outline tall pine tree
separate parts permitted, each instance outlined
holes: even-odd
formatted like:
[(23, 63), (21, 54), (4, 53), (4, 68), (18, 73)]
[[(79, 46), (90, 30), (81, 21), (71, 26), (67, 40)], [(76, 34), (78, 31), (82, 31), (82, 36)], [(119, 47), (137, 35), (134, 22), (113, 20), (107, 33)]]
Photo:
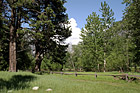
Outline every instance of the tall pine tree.
[(108, 55), (109, 51), (108, 47), (109, 49), (109, 40), (111, 37), (111, 31), (109, 29), (113, 24), (113, 23), (115, 20), (113, 16), (114, 16), (114, 11), (113, 13), (112, 8), (111, 10), (109, 6), (104, 0), (104, 4), (102, 1), (101, 4), (100, 12), (102, 12), (102, 19), (101, 17), (102, 21), (101, 20), (102, 24), (102, 29), (104, 32), (104, 73), (106, 69), (106, 62), (107, 64), (106, 59)]
[(66, 27), (66, 25), (68, 22), (68, 18), (66, 12), (65, 14), (66, 8), (64, 6), (65, 0), (51, 0), (43, 1), (45, 0), (41, 0), (36, 2), (37, 4), (32, 13), (33, 14), (31, 20), (30, 19), (31, 23), (30, 25), (32, 30), (31, 29), (30, 33), (32, 36), (32, 40), (33, 44), (35, 47), (35, 61), (36, 59), (35, 67), (35, 71), (40, 71), (41, 69), (41, 63), (46, 53), (51, 53), (57, 45), (64, 45), (63, 42), (65, 39), (71, 35), (71, 30), (70, 32), (69, 27)]
[(135, 54), (134, 59), (135, 71), (136, 69), (136, 67), (140, 65), (140, 0), (124, 0), (123, 3), (126, 4), (126, 8), (124, 14), (124, 19), (126, 22), (126, 27), (131, 34), (131, 35), (133, 39), (133, 41), (135, 45), (134, 54)]
[(87, 24), (85, 25), (85, 29), (82, 29), (82, 33), (81, 36), (83, 41), (82, 44), (82, 60), (83, 58), (82, 62), (85, 70), (97, 69), (97, 66), (99, 71), (100, 69), (100, 67), (98, 67), (102, 64), (103, 58), (103, 47), (102, 49), (103, 43), (103, 32), (101, 28), (101, 19), (99, 18), (99, 14), (98, 16), (94, 11), (92, 14), (88, 16), (87, 20)]

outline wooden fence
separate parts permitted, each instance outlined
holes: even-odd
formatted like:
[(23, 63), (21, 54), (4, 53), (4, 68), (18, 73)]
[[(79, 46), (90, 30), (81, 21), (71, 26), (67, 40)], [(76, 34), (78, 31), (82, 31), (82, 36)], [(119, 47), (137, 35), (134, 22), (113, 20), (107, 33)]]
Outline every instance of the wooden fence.
[(52, 72), (51, 70), (50, 74), (55, 74), (68, 75), (75, 75), (77, 77), (79, 75), (91, 75), (95, 77), (96, 78), (99, 76), (113, 76), (115, 80), (117, 78), (128, 81), (140, 80), (140, 75), (130, 75), (126, 74), (118, 75), (113, 74), (115, 75), (109, 75), (97, 74), (98, 73), (92, 74), (86, 74), (78, 73), (74, 72), (76, 73), (72, 73), (58, 72)]

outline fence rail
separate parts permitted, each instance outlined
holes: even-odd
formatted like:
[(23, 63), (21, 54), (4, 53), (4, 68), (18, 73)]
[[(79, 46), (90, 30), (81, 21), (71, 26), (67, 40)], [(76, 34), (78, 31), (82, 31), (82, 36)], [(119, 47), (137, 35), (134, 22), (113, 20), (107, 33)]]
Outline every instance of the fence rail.
[(128, 81), (132, 81), (138, 79), (136, 80), (140, 80), (139, 77), (140, 79), (140, 75), (131, 75), (125, 74), (117, 75), (113, 74), (109, 75), (105, 75), (94, 73), (96, 74), (85, 74), (74, 72), (76, 73), (72, 73), (58, 72), (50, 72), (50, 74), (55, 74), (68, 75), (76, 75), (74, 76), (83, 75), (91, 75), (95, 77), (96, 79), (98, 75), (99, 76), (114, 76), (112, 77), (122, 79)]

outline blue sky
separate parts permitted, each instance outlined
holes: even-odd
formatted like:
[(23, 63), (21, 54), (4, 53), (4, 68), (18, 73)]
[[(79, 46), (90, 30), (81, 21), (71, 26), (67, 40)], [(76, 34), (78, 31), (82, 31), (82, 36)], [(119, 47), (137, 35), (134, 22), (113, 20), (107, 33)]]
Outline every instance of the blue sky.
[(85, 28), (84, 27), (86, 23), (86, 20), (88, 16), (89, 15), (93, 12), (96, 12), (101, 18), (101, 12), (99, 12), (99, 10), (101, 6), (101, 2), (102, 2), (106, 1), (107, 3), (114, 12), (114, 16), (116, 20), (114, 21), (120, 21), (122, 19), (123, 13), (124, 8), (125, 10), (125, 6), (126, 5), (122, 4), (123, 0), (67, 0), (67, 3), (64, 5), (67, 9), (66, 13), (68, 14), (69, 20), (71, 22), (70, 25), (72, 29), (72, 36), (67, 39), (66, 42), (67, 43), (71, 43), (73, 45), (77, 45), (80, 40), (81, 42), (80, 36), (81, 32), (81, 28)]
[(67, 0), (67, 4), (66, 2), (65, 6), (67, 9), (66, 13), (67, 12), (70, 20), (70, 18), (74, 18), (75, 19), (77, 23), (79, 28), (85, 27), (84, 26), (86, 23), (86, 19), (88, 16), (89, 15), (93, 12), (95, 12), (100, 15), (102, 14), (99, 11), (99, 10), (101, 6), (101, 2), (105, 1), (109, 4), (110, 8), (114, 11), (115, 15), (113, 16), (117, 19), (115, 20), (118, 21), (122, 19), (123, 14), (122, 10), (123, 11), (125, 7), (125, 5), (121, 4), (123, 0)]

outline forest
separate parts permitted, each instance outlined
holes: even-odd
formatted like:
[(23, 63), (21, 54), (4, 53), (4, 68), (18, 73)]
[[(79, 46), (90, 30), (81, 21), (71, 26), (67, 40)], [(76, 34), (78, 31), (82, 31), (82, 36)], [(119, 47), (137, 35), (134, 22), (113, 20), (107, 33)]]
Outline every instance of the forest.
[(64, 6), (67, 1), (65, 0), (0, 0), (0, 71), (6, 71), (15, 72), (20, 70), (25, 71), (30, 71), (34, 72), (39, 71), (72, 71), (84, 71), (105, 72), (109, 71), (130, 72), (140, 72), (140, 0), (123, 0), (122, 4), (126, 6), (123, 15), (122, 21), (115, 21), (114, 13), (110, 6), (105, 1), (101, 3), (99, 10), (101, 13), (100, 17), (96, 12), (93, 11), (92, 14), (87, 15), (85, 27), (82, 28), (81, 33), (81, 38), (82, 42), (77, 45), (70, 45), (65, 43), (66, 39), (71, 36), (71, 27), (69, 26), (68, 15)]

